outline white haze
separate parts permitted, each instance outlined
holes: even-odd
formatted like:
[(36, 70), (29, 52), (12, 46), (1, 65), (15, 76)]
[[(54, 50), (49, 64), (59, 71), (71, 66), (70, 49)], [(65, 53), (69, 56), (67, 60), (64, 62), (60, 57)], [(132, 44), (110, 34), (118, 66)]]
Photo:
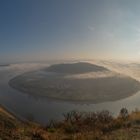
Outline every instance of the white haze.
[(65, 76), (65, 78), (71, 78), (78, 79), (82, 79), (95, 78), (100, 78), (111, 77), (115, 75), (117, 75), (113, 72), (108, 71), (105, 71), (101, 72), (92, 72), (81, 74), (74, 74)]
[[(80, 74), (68, 76), (65, 78), (91, 78), (89, 77), (95, 78), (106, 77), (113, 76), (115, 74), (114, 72), (128, 76), (129, 76), (139, 81), (140, 81), (140, 64), (138, 63), (126, 63), (122, 62), (108, 61), (85, 61), (87, 62), (103, 66), (107, 68), (113, 72), (106, 72), (108, 71), (102, 72), (95, 72), (83, 74)], [(47, 63), (18, 63), (16, 64), (11, 64), (8, 66), (2, 66), (1, 65), (0, 70), (11, 70), (17, 72), (17, 74), (20, 74), (31, 71), (39, 70), (49, 66), (51, 64)]]

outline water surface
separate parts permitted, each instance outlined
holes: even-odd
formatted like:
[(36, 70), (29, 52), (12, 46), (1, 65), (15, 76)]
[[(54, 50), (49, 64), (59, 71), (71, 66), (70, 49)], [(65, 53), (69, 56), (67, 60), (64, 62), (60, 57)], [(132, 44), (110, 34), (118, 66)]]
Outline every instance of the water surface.
[(24, 72), (25, 72), (25, 70), (17, 68), (13, 68), (9, 67), (10, 68), (4, 67), (0, 67), (0, 103), (4, 106), (10, 111), (14, 113), (18, 116), (22, 118), (32, 119), (42, 124), (46, 124), (50, 119), (58, 120), (63, 118), (62, 114), (72, 110), (87, 111), (98, 111), (106, 109), (110, 111), (115, 115), (119, 113), (119, 110), (123, 107), (127, 107), (130, 111), (140, 107), (140, 91), (138, 92), (134, 95), (124, 99), (118, 101), (101, 103), (97, 104), (90, 103), (74, 102), (63, 101), (52, 99), (42, 98), (35, 96), (34, 97), (26, 94), (24, 94), (12, 88), (8, 85), (9, 80), (15, 76)]

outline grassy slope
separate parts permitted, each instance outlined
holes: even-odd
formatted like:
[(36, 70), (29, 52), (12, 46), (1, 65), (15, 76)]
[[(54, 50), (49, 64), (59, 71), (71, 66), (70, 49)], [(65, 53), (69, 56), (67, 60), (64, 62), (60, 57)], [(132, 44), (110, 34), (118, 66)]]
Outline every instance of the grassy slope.
[[(42, 130), (43, 134), (44, 133), (42, 128), (37, 124), (29, 122), (23, 122), (19, 120), (12, 115), (4, 109), (5, 108), (0, 107), (0, 140), (2, 139), (3, 140), (30, 140), (35, 139), (40, 140), (39, 137), (38, 138), (36, 134), (39, 132), (40, 134)], [(47, 133), (44, 135), (44, 139), (46, 134), (46, 138), (47, 137)]]
[[(78, 118), (76, 121), (71, 117), (67, 117), (70, 115), (65, 116), (65, 120), (62, 122), (56, 123), (47, 127), (48, 128), (44, 128), (37, 124), (29, 122), (24, 122), (20, 121), (2, 108), (1, 106), (0, 109), (0, 139), (5, 140), (139, 140), (140, 138), (140, 112), (136, 111), (130, 114), (128, 118), (127, 119), (117, 118), (110, 118), (110, 116), (105, 117), (103, 117), (108, 119), (109, 117), (109, 120), (103, 119), (102, 117), (96, 121), (94, 122), (97, 122), (97, 127), (95, 123), (96, 127), (92, 127), (90, 118), (86, 117), (83, 121), (81, 117), (79, 122)], [(71, 121), (68, 120), (71, 118)], [(98, 114), (98, 118), (100, 117)]]

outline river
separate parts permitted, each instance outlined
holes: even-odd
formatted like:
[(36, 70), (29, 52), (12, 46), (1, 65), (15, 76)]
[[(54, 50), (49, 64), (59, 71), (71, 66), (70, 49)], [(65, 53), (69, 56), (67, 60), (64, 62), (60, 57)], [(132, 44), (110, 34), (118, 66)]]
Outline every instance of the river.
[[(108, 110), (114, 114), (112, 115), (117, 115), (119, 112), (121, 108), (125, 107), (130, 111), (140, 107), (140, 91), (138, 92), (134, 95), (124, 99), (116, 101), (111, 102), (107, 102), (96, 104), (90, 103), (72, 102), (56, 100), (38, 97), (34, 97), (26, 94), (24, 94), (10, 87), (8, 83), (10, 79), (19, 74), (21, 74), (27, 71), (32, 70), (30, 69), (24, 68), (24, 66), (23, 65), (21, 69), (20, 66), (16, 65), (17, 66), (1, 66), (0, 69), (0, 104), (1, 104), (18, 117), (22, 118), (23, 119), (29, 119), (37, 122), (41, 124), (45, 124), (49, 121), (53, 119), (54, 120), (59, 120), (63, 118), (63, 113), (65, 113), (74, 110), (83, 111), (90, 112), (88, 111), (93, 111)], [(35, 65), (34, 69), (38, 68)]]

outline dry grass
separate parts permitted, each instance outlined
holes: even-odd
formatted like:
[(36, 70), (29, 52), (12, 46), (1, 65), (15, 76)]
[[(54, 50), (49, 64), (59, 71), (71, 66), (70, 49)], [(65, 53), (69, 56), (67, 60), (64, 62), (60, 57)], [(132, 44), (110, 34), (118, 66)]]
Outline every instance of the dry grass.
[(136, 110), (129, 114), (128, 113), (126, 109), (124, 108), (125, 109), (121, 110), (119, 116), (115, 118), (113, 117), (112, 117), (111, 113), (107, 111), (85, 113), (73, 111), (66, 114), (64, 114), (64, 120), (60, 122), (56, 122), (52, 121), (45, 127), (43, 127), (37, 124), (29, 122), (24, 122), (24, 123), (18, 120), (9, 113), (2, 109), (0, 109), (0, 138), (3, 140), (139, 140), (140, 138), (140, 111)]

